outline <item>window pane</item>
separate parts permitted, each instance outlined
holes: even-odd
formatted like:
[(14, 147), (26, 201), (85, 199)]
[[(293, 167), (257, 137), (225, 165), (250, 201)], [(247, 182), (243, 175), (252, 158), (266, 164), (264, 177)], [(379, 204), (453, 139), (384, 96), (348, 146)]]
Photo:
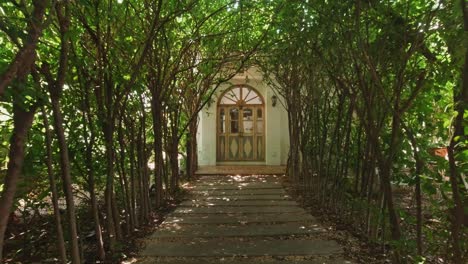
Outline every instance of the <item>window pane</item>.
[(255, 97), (246, 101), (247, 104), (262, 104), (262, 101), (260, 97), (258, 96)]
[(239, 123), (238, 125), (239, 119), (239, 109), (237, 108), (232, 108), (230, 111), (230, 121), (231, 119), (230, 125), (231, 127), (230, 132), (233, 133), (238, 133), (239, 131)]
[(234, 105), (240, 102), (246, 104), (252, 104), (256, 105), (263, 104), (263, 100), (262, 100), (260, 95), (254, 90), (248, 87), (235, 87), (227, 91), (221, 99), (220, 102), (221, 105)]
[(227, 92), (226, 92), (221, 100), (221, 104), (236, 104), (237, 100), (235, 93), (231, 90)]
[(231, 121), (231, 133), (238, 133), (239, 131), (238, 121)]
[(227, 95), (225, 95), (221, 100), (221, 102), (219, 103), (226, 105), (235, 105), (236, 103), (236, 101), (229, 96)]
[(241, 89), (239, 88), (236, 88), (232, 89), (230, 93), (233, 95), (237, 102), (240, 98), (241, 100), (241, 94), (240, 96)]
[(226, 119), (225, 112), (224, 108), (221, 108), (220, 111), (220, 120), (219, 118), (220, 124), (220, 133), (225, 133)]
[(246, 108), (244, 109), (243, 110), (243, 120), (252, 120), (253, 118), (253, 112), (251, 108)]
[(231, 108), (230, 111), (230, 117), (231, 121), (236, 120), (236, 121), (239, 120), (239, 109), (237, 108)]
[(250, 101), (255, 98), (259, 96), (257, 95), (259, 94), (255, 93), (252, 89), (251, 92), (247, 94), (244, 94), (245, 99), (244, 99), (246, 102)]
[(251, 93), (251, 89), (246, 88), (242, 88), (242, 97), (244, 98), (241, 98), (245, 101), (247, 101), (247, 97), (251, 95), (249, 94), (252, 94), (253, 92)]
[(245, 108), (243, 111), (243, 125), (244, 133), (253, 133), (253, 110), (249, 108)]
[(258, 120), (262, 120), (263, 118), (263, 116), (262, 109), (257, 109), (257, 118)]

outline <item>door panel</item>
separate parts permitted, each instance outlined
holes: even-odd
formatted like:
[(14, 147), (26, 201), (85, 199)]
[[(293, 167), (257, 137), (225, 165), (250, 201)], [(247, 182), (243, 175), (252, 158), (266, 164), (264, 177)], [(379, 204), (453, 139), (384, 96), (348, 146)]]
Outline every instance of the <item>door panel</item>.
[(253, 136), (245, 136), (245, 135), (241, 137), (242, 147), (242, 154), (241, 158), (244, 160), (253, 160), (255, 151), (254, 148)]
[(220, 99), (220, 105), (218, 105), (217, 120), (217, 161), (263, 161), (265, 158), (264, 151), (265, 147), (264, 140), (264, 110), (262, 98), (253, 90), (249, 88), (239, 88), (226, 92), (224, 96)]
[(226, 144), (225, 137), (223, 134), (222, 136), (218, 136), (218, 141), (217, 156), (219, 160), (226, 160), (226, 154), (225, 156), (226, 148)]
[(239, 160), (240, 148), (240, 143), (239, 145), (240, 137), (238, 136), (229, 136), (229, 146), (227, 150), (228, 152), (228, 160)]
[(257, 160), (264, 160), (264, 137), (260, 135), (257, 135), (256, 138), (256, 156)]

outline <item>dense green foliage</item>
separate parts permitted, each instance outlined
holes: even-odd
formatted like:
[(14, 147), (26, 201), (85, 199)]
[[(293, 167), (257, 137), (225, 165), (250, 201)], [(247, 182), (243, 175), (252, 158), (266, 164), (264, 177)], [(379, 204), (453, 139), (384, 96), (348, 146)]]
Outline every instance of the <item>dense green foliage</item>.
[[(325, 211), (336, 214), (343, 223), (352, 225), (355, 231), (370, 241), (381, 244), (385, 251), (391, 245), (394, 262), (437, 262), (443, 259), (461, 264), (467, 256), (467, 194), (466, 173), (468, 169), (467, 128), (467, 94), (466, 73), (467, 35), (466, 20), (461, 7), (466, 8), (466, 2), (424, 1), (293, 1), (284, 6), (274, 27), (278, 30), (269, 41), (268, 59), (260, 61), (265, 70), (277, 78), (270, 83), (284, 96), (289, 115), (291, 147), (288, 172), (299, 194), (308, 202), (322, 206)], [(434, 156), (436, 150), (444, 154)]]
[[(392, 252), (394, 262), (460, 262), (468, 256), (466, 216), (468, 202), (466, 173), (468, 169), (467, 84), (468, 13), (466, 1), (407, 0), (387, 1), (364, 0), (348, 1), (314, 0), (292, 1), (256, 0), (177, 0), (172, 1), (106, 0), (69, 1), (47, 0), (11, 0), (0, 2), (0, 258), (16, 260), (42, 258), (70, 259), (75, 263), (88, 260), (117, 258), (125, 238), (150, 221), (153, 214), (177, 197), (181, 172), (189, 180), (197, 167), (197, 117), (219, 85), (250, 65), (260, 65), (273, 88), (282, 95), (289, 115), (290, 149), (288, 175), (305, 202), (319, 204), (329, 213), (334, 213), (364, 239)], [(57, 230), (58, 249), (49, 253), (50, 244), (39, 247), (47, 230)], [(15, 233), (15, 226), (34, 222), (42, 218), (48, 227)], [(15, 240), (31, 241), (36, 248), (18, 248)], [(94, 247), (85, 249), (84, 237), (92, 232)], [(434, 149), (447, 150), (447, 157), (432, 156)]]

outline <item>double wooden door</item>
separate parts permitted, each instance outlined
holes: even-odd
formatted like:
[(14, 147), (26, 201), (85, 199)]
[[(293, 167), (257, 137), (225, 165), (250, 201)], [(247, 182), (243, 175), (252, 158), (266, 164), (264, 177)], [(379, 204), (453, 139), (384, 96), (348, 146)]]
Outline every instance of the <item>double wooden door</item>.
[(217, 119), (218, 119), (217, 136), (217, 161), (264, 161), (265, 157), (264, 128), (265, 127), (264, 110), (263, 105), (247, 105), (243, 106), (235, 105), (219, 105)]

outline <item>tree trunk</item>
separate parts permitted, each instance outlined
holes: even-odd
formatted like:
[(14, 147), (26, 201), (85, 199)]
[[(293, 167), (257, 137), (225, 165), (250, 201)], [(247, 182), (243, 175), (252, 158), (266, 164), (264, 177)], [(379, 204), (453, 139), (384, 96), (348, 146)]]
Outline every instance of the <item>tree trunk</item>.
[(193, 141), (191, 130), (189, 125), (189, 132), (187, 133), (186, 148), (186, 167), (185, 165), (186, 175), (187, 179), (192, 179), (194, 175), (192, 170), (194, 165), (193, 164), (194, 156)]
[[(0, 261), (2, 261), (4, 240), (9, 216), (16, 190), (19, 176), (20, 176), (24, 159), (24, 148), (27, 133), (32, 124), (32, 121), (37, 107), (32, 107), (28, 110), (23, 109), (15, 102), (20, 99), (15, 96), (13, 106), (13, 118), (14, 126), (12, 135), (10, 139), (9, 159), (8, 166), (4, 182), (4, 188), (1, 194), (0, 201)], [(0, 78), (0, 97), (2, 97), (6, 88), (13, 80), (17, 79), (19, 83), (25, 83), (27, 77), (36, 58), (35, 54), (36, 45), (43, 29), (42, 23), (46, 9), (50, 1), (33, 0), (34, 9), (32, 13), (31, 24), (28, 25), (29, 29), (28, 32), (29, 40), (19, 52), (4, 74)]]
[(423, 256), (423, 251), (422, 228), (422, 204), (421, 181), (421, 177), (423, 170), (424, 163), (420, 156), (416, 140), (413, 134), (409, 129), (405, 127), (405, 130), (408, 137), (412, 146), (414, 159), (415, 159), (415, 176), (416, 180), (415, 185), (416, 211), (416, 233), (417, 251), (419, 256)]
[(24, 148), (25, 146), (27, 133), (31, 126), (36, 109), (34, 107), (26, 111), (20, 106), (14, 103), (13, 110), (13, 122), (14, 126), (12, 135), (10, 139), (10, 146), (8, 158), (9, 158), (8, 165), (3, 188), (0, 199), (0, 261), (2, 260), (3, 254), (2, 256), (6, 229), (13, 203), (19, 178), (20, 177), (24, 160)]
[(43, 121), (45, 129), (46, 151), (47, 155), (46, 161), (50, 187), (51, 193), (51, 197), (54, 213), (55, 222), (57, 231), (57, 248), (60, 255), (60, 259), (63, 264), (67, 263), (67, 259), (66, 250), (61, 221), (61, 217), (59, 209), (58, 196), (52, 162), (53, 162), (52, 145), (52, 137), (51, 132), (49, 128), (49, 124), (45, 108), (42, 106), (41, 108), (43, 117)]
[(146, 189), (144, 185), (145, 174), (143, 170), (144, 170), (144, 157), (143, 148), (144, 150), (143, 141), (143, 129), (140, 127), (138, 132), (136, 146), (137, 150), (137, 171), (138, 183), (138, 187), (139, 193), (138, 191), (139, 211), (139, 221), (143, 224), (147, 222), (147, 216), (146, 207), (147, 209), (146, 200), (147, 202), (146, 195)]
[[(380, 165), (381, 171), (380, 169), (381, 182), (386, 202), (389, 215), (389, 222), (391, 230), (391, 234), (392, 240), (397, 241), (401, 240), (400, 219), (395, 208), (392, 189), (391, 184), (391, 176), (393, 164), (394, 156), (394, 151), (397, 146), (397, 138), (399, 134), (400, 130), (400, 121), (399, 117), (398, 108), (395, 106), (394, 111), (392, 125), (392, 130), (390, 142), (390, 148), (388, 151), (389, 153), (384, 160), (382, 156), (382, 152), (379, 148), (376, 152), (379, 158)], [(394, 263), (401, 263), (401, 252), (398, 250), (394, 250)], [(396, 101), (394, 105), (399, 105)]]
[[(463, 253), (460, 238), (460, 231), (462, 230), (464, 221), (465, 213), (464, 204), (467, 200), (463, 201), (463, 197), (466, 197), (466, 190), (463, 189), (463, 182), (461, 173), (459, 170), (457, 159), (457, 155), (463, 151), (462, 145), (468, 140), (464, 132), (465, 127), (464, 126), (464, 116), (465, 112), (468, 107), (468, 50), (465, 46), (464, 62), (461, 75), (461, 81), (459, 85), (454, 88), (453, 101), (454, 99), (454, 109), (457, 113), (452, 125), (454, 130), (448, 147), (449, 169), (449, 173), (453, 199), (454, 204), (451, 213), (451, 242), (453, 257), (452, 256), (453, 263), (463, 263)], [(468, 32), (468, 3), (464, 0), (460, 0), (463, 15), (465, 32)]]
[(179, 154), (179, 139), (178, 135), (179, 123), (179, 111), (180, 110), (176, 109), (172, 111), (171, 117), (172, 119), (171, 121), (170, 134), (167, 140), (168, 140), (169, 148), (168, 147), (171, 171), (170, 188), (171, 195), (174, 196), (178, 190), (179, 184), (179, 158), (178, 160)]
[[(90, 195), (90, 202), (94, 223), (94, 228), (96, 236), (97, 250), (97, 255), (100, 260), (105, 260), (105, 252), (101, 226), (100, 222), (99, 209), (95, 189), (95, 174), (93, 164), (93, 151), (95, 140), (95, 132), (92, 126), (93, 126), (92, 121), (90, 117), (89, 95), (86, 90), (86, 97), (85, 101), (88, 121), (87, 122), (90, 129), (90, 133), (91, 137), (88, 142), (88, 134), (86, 130), (84, 131), (84, 135), (86, 147), (85, 157), (88, 176), (87, 182)], [(86, 116), (84, 119), (85, 126), (86, 128)]]
[(155, 193), (155, 206), (157, 209), (161, 207), (163, 198), (162, 193), (163, 190), (162, 185), (162, 174), (164, 165), (162, 156), (163, 146), (162, 137), (163, 139), (162, 130), (162, 117), (161, 106), (158, 99), (156, 95), (153, 94), (152, 103), (153, 126), (154, 140), (153, 146), (154, 156), (154, 170), (153, 174), (154, 178), (156, 195)]
[(140, 209), (140, 218), (142, 223), (148, 223), (149, 219), (149, 215), (151, 210), (151, 206), (149, 194), (150, 187), (149, 186), (150, 182), (149, 178), (148, 163), (149, 156), (147, 152), (147, 147), (146, 130), (146, 114), (144, 105), (144, 101), (142, 96), (140, 96), (141, 114), (141, 123), (139, 129), (138, 128), (137, 145), (138, 169), (139, 181), (138, 181), (140, 193), (140, 199), (141, 204)]
[(71, 174), (70, 163), (67, 145), (65, 137), (65, 132), (63, 126), (63, 119), (60, 105), (58, 97), (51, 96), (53, 113), (54, 121), (54, 126), (58, 140), (60, 156), (60, 163), (63, 186), (67, 207), (67, 214), (70, 227), (70, 233), (72, 246), (71, 250), (72, 258), (72, 263), (81, 263), (80, 258), (80, 253), (78, 239), (78, 233), (77, 229), (75, 207), (73, 194)]
[(178, 144), (177, 135), (173, 136), (171, 136), (172, 140), (171, 145), (171, 151), (170, 155), (171, 155), (170, 159), (171, 171), (171, 179), (170, 181), (171, 193), (173, 196), (177, 192), (179, 185), (179, 172), (178, 155), (179, 157), (178, 148)]
[(48, 6), (50, 1), (46, 0), (34, 0), (33, 3), (34, 8), (30, 18), (27, 18), (27, 20), (32, 22), (28, 25), (28, 30), (27, 39), (24, 44), (20, 49), (13, 60), (10, 64), (7, 69), (0, 77), (0, 98), (3, 97), (5, 90), (10, 83), (21, 74), (24, 69), (30, 69), (34, 62), (36, 53), (37, 44), (41, 35), (43, 30), (43, 26), (42, 24), (45, 12)]
[(53, 124), (57, 136), (60, 155), (59, 165), (60, 164), (63, 187), (67, 206), (67, 214), (70, 228), (71, 244), (71, 254), (73, 263), (81, 263), (80, 256), (79, 241), (76, 219), (75, 207), (73, 194), (71, 172), (68, 148), (65, 136), (65, 131), (63, 126), (64, 122), (60, 103), (60, 99), (68, 68), (69, 42), (68, 35), (68, 31), (70, 20), (70, 16), (68, 6), (68, 1), (56, 5), (56, 11), (59, 22), (61, 42), (61, 46), (58, 71), (56, 79), (54, 80), (47, 64), (43, 64), (42, 70), (49, 84), (48, 87), (50, 95), (53, 113)]
[(92, 149), (91, 147), (87, 150), (87, 154), (88, 178), (88, 182), (91, 201), (91, 206), (94, 222), (94, 227), (96, 235), (97, 251), (98, 258), (101, 260), (105, 260), (105, 254), (104, 245), (101, 226), (100, 222), (99, 209), (96, 196), (95, 189), (94, 173), (94, 169), (92, 165)]
[(194, 177), (197, 167), (197, 141), (196, 137), (197, 129), (197, 119), (193, 119), (189, 125), (189, 129), (187, 143), (186, 172), (187, 178), (190, 179)]
[(135, 167), (137, 167), (135, 163), (135, 154), (136, 156), (135, 149), (135, 140), (136, 142), (135, 127), (133, 123), (134, 122), (127, 122), (127, 126), (129, 127), (130, 137), (133, 140), (130, 140), (130, 153), (129, 157), (130, 161), (130, 201), (131, 213), (130, 218), (131, 216), (131, 221), (134, 225), (134, 227), (138, 227), (139, 226), (138, 219), (136, 216), (136, 192), (137, 194), (136, 186)]
[[(109, 249), (111, 253), (115, 252), (116, 242), (117, 244), (116, 230), (114, 217), (112, 208), (114, 181), (114, 156), (112, 142), (113, 139), (110, 124), (104, 124), (104, 133), (106, 152), (105, 154), (106, 158), (106, 164), (107, 170), (106, 177), (105, 200), (107, 231), (108, 236), (109, 240)], [(111, 122), (108, 119), (107, 122)]]
[(121, 225), (120, 211), (118, 206), (116, 197), (115, 190), (112, 193), (111, 201), (113, 218), (115, 226), (116, 236), (116, 238), (118, 241), (122, 241), (123, 237)]
[(121, 113), (119, 124), (118, 133), (118, 139), (120, 147), (120, 172), (119, 174), (121, 178), (122, 192), (123, 192), (125, 209), (126, 231), (128, 236), (134, 229), (134, 224), (131, 217), (132, 212), (131, 211), (131, 206), (129, 186), (126, 171), (126, 167), (125, 165), (126, 161), (126, 157), (125, 152), (126, 152), (124, 136), (123, 129), (123, 113)]

